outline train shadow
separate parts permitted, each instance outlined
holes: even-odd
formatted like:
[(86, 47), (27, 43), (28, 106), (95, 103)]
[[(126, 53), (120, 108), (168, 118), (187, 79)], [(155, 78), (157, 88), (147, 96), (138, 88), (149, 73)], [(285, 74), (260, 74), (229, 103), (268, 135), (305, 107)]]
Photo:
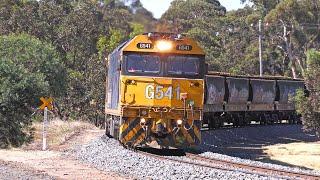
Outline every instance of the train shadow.
[(163, 149), (151, 148), (147, 148), (143, 147), (145, 148), (137, 148), (137, 150), (153, 154), (157, 155), (166, 156), (184, 156), (186, 155), (185, 150), (181, 149)]
[(202, 131), (202, 143), (199, 147), (199, 150), (203, 152), (210, 152), (217, 153), (230, 156), (237, 157), (244, 159), (248, 159), (288, 166), (292, 166), (292, 165), (279, 161), (271, 160), (268, 154), (264, 152), (266, 146), (278, 144), (284, 144), (298, 142), (315, 142), (320, 140), (312, 133), (308, 134), (308, 133), (303, 132), (301, 125), (297, 125), (277, 124), (279, 125), (265, 126), (251, 126), (239, 128), (228, 128), (206, 131)]

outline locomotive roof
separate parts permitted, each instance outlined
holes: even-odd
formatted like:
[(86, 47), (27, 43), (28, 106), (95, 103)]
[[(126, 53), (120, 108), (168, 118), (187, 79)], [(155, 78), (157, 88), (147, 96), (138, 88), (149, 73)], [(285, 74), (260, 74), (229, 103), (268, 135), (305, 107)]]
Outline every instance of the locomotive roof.
[(256, 79), (273, 80), (283, 80), (300, 81), (304, 81), (304, 79), (294, 79), (289, 77), (279, 76), (263, 76), (263, 77), (252, 75), (234, 75), (230, 73), (220, 72), (209, 71), (207, 75), (214, 75), (227, 77), (240, 78), (245, 78)]
[[(119, 51), (128, 52), (137, 52), (158, 53), (178, 54), (195, 55), (205, 55), (205, 54), (201, 47), (197, 43), (197, 42), (189, 38), (184, 35), (171, 33), (164, 33), (153, 32), (149, 33), (146, 33), (138, 35), (131, 39), (127, 41), (116, 49)], [(161, 49), (164, 45), (165, 50)], [(165, 47), (169, 45), (171, 47)], [(160, 47), (160, 42), (161, 44), (162, 47)]]

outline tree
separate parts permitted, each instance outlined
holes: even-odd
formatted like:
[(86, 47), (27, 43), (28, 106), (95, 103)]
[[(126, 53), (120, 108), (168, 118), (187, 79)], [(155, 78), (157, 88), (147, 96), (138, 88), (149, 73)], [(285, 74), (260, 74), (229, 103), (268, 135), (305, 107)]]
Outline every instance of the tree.
[(305, 79), (307, 87), (309, 91), (309, 95), (307, 98), (302, 90), (300, 90), (295, 99), (296, 99), (297, 108), (299, 113), (302, 114), (303, 124), (305, 129), (311, 131), (315, 131), (318, 137), (320, 137), (320, 71), (319, 73), (320, 65), (320, 51), (310, 50), (307, 54), (307, 67), (305, 70)]
[(303, 76), (306, 62), (306, 55), (307, 51), (311, 48), (316, 48), (320, 46), (319, 39), (320, 41), (319, 25), (320, 27), (320, 1), (314, 0), (283, 0), (273, 9), (268, 13), (264, 21), (270, 23), (271, 26), (275, 26), (282, 27), (282, 35), (272, 35), (272, 41), (277, 42), (277, 46), (283, 51), (285, 56), (288, 58), (291, 65), (291, 71), (294, 78), (298, 77), (299, 73), (301, 73), (300, 76)]
[(244, 9), (240, 9), (235, 11), (230, 11), (224, 16), (219, 17), (216, 24), (217, 30), (216, 35), (219, 39), (219, 44), (221, 47), (221, 51), (220, 55), (214, 58), (214, 62), (220, 66), (220, 71), (229, 72), (235, 74), (256, 74), (259, 72), (258, 59), (258, 41), (257, 30), (254, 25), (259, 18), (253, 9), (249, 7), (245, 7)]
[(65, 69), (55, 49), (49, 43), (44, 43), (37, 39), (25, 34), (17, 35), (0, 36), (0, 148), (6, 147), (10, 145), (14, 146), (18, 146), (30, 138), (30, 137), (26, 130), (31, 123), (32, 108), (39, 106), (39, 98), (42, 96), (52, 96), (57, 99), (62, 97), (65, 86)]
[[(131, 6), (126, 6), (123, 0), (78, 0), (72, 1), (50, 0), (27, 0), (29, 1), (18, 0), (10, 1), (6, 0), (0, 2), (0, 35), (7, 35), (11, 33), (26, 33), (34, 36), (38, 38), (42, 41), (50, 42), (58, 52), (67, 70), (66, 81), (65, 99), (59, 104), (61, 108), (63, 116), (75, 119), (81, 118), (88, 119), (96, 119), (97, 114), (102, 115), (104, 103), (106, 67), (105, 57), (120, 43), (124, 40), (138, 33), (142, 32), (145, 25), (149, 23), (148, 19), (152, 19), (152, 14), (142, 7), (139, 1), (133, 1)], [(98, 104), (94, 108), (92, 104)]]
[(263, 17), (268, 13), (268, 12), (276, 7), (276, 5), (282, 0), (241, 0), (242, 3), (249, 2), (253, 3), (254, 9), (255, 9), (260, 12), (262, 18)]
[(207, 61), (213, 66), (218, 65), (213, 62), (215, 57), (219, 56), (221, 49), (219, 42), (219, 38), (215, 36), (215, 35), (218, 30), (216, 26), (217, 18), (224, 15), (226, 12), (225, 7), (221, 6), (219, 2), (214, 0), (209, 1), (207, 0), (174, 0), (169, 8), (163, 15), (160, 20), (158, 24), (158, 31), (169, 31), (177, 33), (185, 33), (199, 42), (204, 49), (207, 55)]

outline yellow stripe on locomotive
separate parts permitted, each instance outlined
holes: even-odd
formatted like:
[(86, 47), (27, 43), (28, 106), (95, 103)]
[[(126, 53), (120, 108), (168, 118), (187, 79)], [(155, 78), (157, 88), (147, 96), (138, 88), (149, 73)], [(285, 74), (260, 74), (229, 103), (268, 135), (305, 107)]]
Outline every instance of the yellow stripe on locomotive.
[(149, 33), (147, 34), (139, 35), (120, 46), (109, 56), (108, 69), (106, 101), (106, 133), (118, 139), (124, 144), (128, 146), (148, 146), (164, 148), (168, 148), (172, 147), (179, 148), (194, 146), (200, 143), (201, 139), (200, 130), (201, 125), (204, 96), (204, 84), (203, 77), (205, 73), (204, 54), (201, 48), (191, 39), (178, 35), (166, 33)]

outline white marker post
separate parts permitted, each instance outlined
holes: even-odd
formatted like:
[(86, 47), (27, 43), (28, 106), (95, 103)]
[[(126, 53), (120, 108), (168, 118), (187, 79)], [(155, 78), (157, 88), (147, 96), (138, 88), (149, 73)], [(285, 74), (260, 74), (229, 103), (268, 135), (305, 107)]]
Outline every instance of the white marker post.
[(47, 127), (48, 113), (48, 109), (46, 106), (44, 109), (44, 113), (43, 128), (43, 140), (42, 145), (43, 143), (42, 149), (44, 152), (47, 148)]

